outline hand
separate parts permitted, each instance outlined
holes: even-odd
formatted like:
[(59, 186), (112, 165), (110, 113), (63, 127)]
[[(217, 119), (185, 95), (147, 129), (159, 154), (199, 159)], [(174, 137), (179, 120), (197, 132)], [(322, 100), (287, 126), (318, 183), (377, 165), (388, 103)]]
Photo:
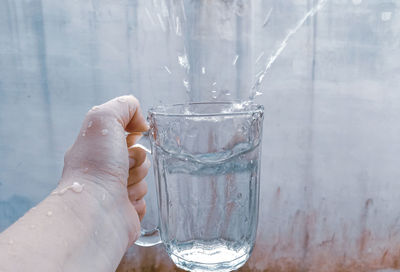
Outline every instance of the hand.
[[(124, 228), (129, 234), (129, 247), (140, 236), (140, 221), (145, 214), (146, 206), (143, 197), (147, 191), (147, 185), (143, 179), (146, 175), (151, 164), (146, 158), (146, 152), (139, 147), (127, 148), (133, 145), (143, 132), (147, 131), (148, 127), (140, 109), (139, 101), (134, 96), (122, 96), (109, 101), (102, 105), (93, 107), (86, 116), (79, 134), (75, 142), (65, 155), (65, 163), (62, 178), (58, 190), (65, 188), (74, 181), (82, 181), (86, 190), (101, 203), (106, 206), (102, 212), (115, 215), (111, 220), (118, 220), (113, 223), (117, 226), (125, 226)], [(107, 198), (106, 205), (102, 200)]]

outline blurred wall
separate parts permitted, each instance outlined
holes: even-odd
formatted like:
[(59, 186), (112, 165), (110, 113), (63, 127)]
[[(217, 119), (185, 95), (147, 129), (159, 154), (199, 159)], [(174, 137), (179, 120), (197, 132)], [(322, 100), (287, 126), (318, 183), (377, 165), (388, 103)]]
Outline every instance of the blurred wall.
[[(256, 248), (243, 271), (391, 271), (400, 268), (400, 207), (398, 203), (400, 188), (399, 156), (400, 152), (400, 25), (399, 0), (326, 0), (318, 13), (306, 19), (295, 34), (290, 32), (319, 1), (313, 0), (197, 0), (92, 0), (88, 1), (14, 0), (0, 0), (0, 232), (47, 195), (56, 185), (61, 174), (64, 152), (73, 142), (84, 116), (88, 109), (118, 95), (131, 93), (138, 97), (146, 109), (155, 104), (191, 101), (248, 99), (262, 70), (289, 34), (287, 45), (265, 75), (256, 101), (266, 107), (264, 129), (259, 230)], [(119, 271), (175, 270), (162, 248), (142, 249), (133, 247), (120, 265)]]

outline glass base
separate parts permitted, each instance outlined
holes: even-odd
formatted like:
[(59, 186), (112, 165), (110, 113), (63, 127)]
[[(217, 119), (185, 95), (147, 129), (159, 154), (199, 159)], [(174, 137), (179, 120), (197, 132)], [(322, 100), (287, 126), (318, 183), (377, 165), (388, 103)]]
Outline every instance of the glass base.
[[(197, 248), (193, 248), (175, 253), (170, 251), (170, 257), (177, 266), (182, 269), (188, 271), (230, 271), (235, 270), (243, 266), (249, 257), (250, 253), (243, 250), (237, 251), (227, 248), (220, 248), (222, 247), (211, 250), (206, 250)], [(175, 254), (178, 253), (179, 255)]]

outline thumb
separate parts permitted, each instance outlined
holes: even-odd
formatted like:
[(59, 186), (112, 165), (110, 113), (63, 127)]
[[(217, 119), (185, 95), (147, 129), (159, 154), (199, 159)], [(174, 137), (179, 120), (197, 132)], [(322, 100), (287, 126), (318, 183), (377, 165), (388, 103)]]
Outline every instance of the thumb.
[(137, 98), (132, 95), (128, 95), (115, 98), (101, 105), (93, 107), (91, 111), (92, 113), (96, 114), (95, 111), (101, 115), (105, 115), (109, 117), (113, 118), (119, 122), (124, 129), (128, 132), (145, 132), (149, 128), (143, 115), (140, 108), (140, 104)]

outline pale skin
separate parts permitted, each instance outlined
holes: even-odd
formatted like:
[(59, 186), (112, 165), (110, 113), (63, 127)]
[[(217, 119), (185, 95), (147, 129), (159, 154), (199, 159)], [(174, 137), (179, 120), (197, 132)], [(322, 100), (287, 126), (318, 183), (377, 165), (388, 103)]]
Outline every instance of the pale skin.
[(150, 165), (144, 150), (137, 147), (131, 147), (148, 127), (140, 109), (138, 100), (132, 96), (123, 96), (91, 109), (86, 116), (79, 134), (75, 142), (65, 154), (63, 173), (58, 186), (50, 195), (11, 226), (0, 234), (0, 271), (115, 271), (126, 250), (140, 237), (140, 220), (145, 215), (146, 206), (143, 198), (147, 191), (147, 186), (144, 180)]

